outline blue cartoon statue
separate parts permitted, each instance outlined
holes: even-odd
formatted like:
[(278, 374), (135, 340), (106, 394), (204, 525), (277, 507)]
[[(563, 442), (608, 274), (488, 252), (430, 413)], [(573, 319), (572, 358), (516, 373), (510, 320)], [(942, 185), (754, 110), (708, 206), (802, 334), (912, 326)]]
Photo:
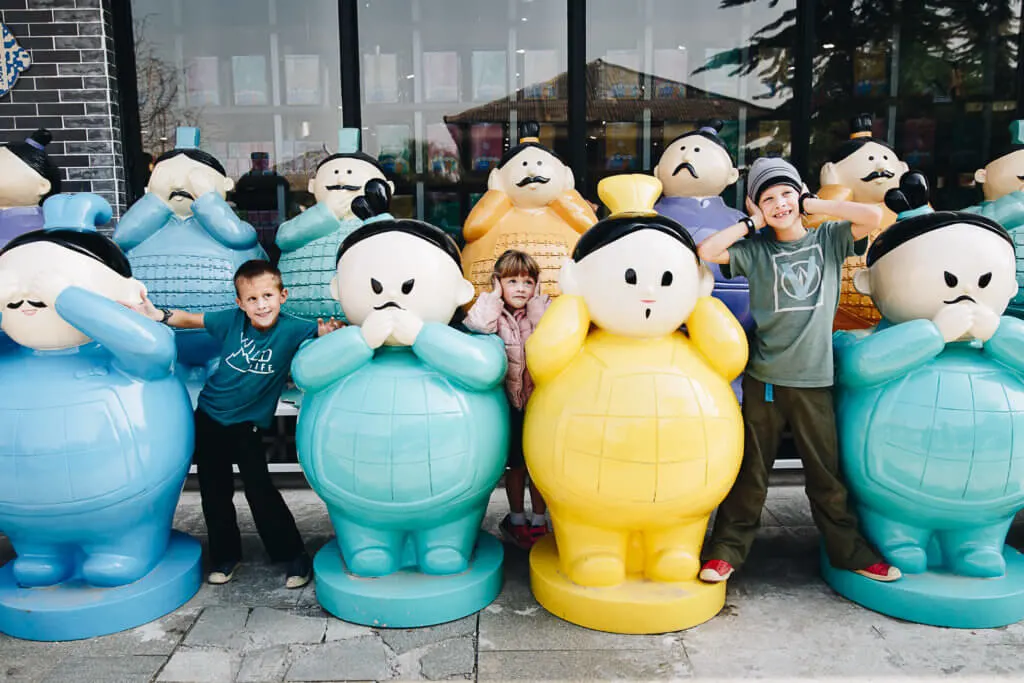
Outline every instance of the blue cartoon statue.
[(41, 205), (44, 199), (61, 191), (61, 172), (51, 161), (45, 150), (52, 140), (52, 134), (46, 129), (38, 129), (23, 141), (12, 142), (0, 148), (0, 204), (0, 248), (16, 236), (43, 227), (43, 214)]
[(342, 129), (339, 133), (339, 152), (327, 157), (318, 165), (315, 175), (309, 182), (309, 192), (315, 196), (318, 204), (281, 225), (277, 232), (276, 244), (282, 250), (278, 265), (290, 296), (282, 307), (285, 312), (309, 319), (343, 317), (341, 307), (330, 291), (330, 282), (336, 272), (336, 254), (342, 240), (362, 223), (352, 211), (351, 206), (354, 199), (362, 194), (364, 185), (372, 178), (384, 180), (384, 172), (376, 160), (358, 150), (358, 129)]
[(502, 551), (496, 538), (478, 531), (491, 493), (504, 468), (508, 430), (508, 410), (502, 386), (506, 365), (503, 343), (495, 336), (467, 334), (449, 324), (459, 307), (473, 298), (474, 286), (462, 277), (459, 249), (448, 235), (433, 226), (414, 220), (397, 220), (384, 213), (391, 193), (384, 182), (372, 179), (352, 207), (367, 223), (346, 238), (338, 251), (337, 277), (330, 284), (352, 326), (307, 344), (295, 357), (291, 370), (297, 386), (307, 393), (297, 427), (298, 457), (311, 487), (324, 499), (338, 538), (319, 551), (314, 562), (317, 597), (325, 609), (349, 622), (392, 627), (422, 626), (461, 618), (488, 605), (500, 591)]
[(1018, 290), (1013, 243), (1006, 230), (988, 218), (963, 212), (934, 212), (927, 206), (928, 190), (924, 175), (911, 171), (886, 195), (886, 203), (900, 218), (868, 248), (865, 269), (853, 277), (858, 290), (870, 296), (883, 317), (869, 332), (836, 332), (837, 406), (841, 461), (865, 535), (904, 576), (904, 581), (885, 585), (825, 566), (826, 580), (842, 594), (877, 611), (908, 620), (944, 626), (974, 628), (1006, 625), (1024, 618), (1024, 557), (1003, 544), (1014, 515), (1024, 507), (1024, 428), (1024, 367), (1024, 321), (1001, 315)]
[(117, 245), (94, 229), (111, 218), (110, 204), (94, 194), (52, 196), (44, 205), (45, 228), (14, 238), (0, 253), (0, 324), (15, 345), (0, 352), (0, 434), (5, 445), (0, 455), (0, 530), (8, 536), (18, 557), (0, 569), (0, 631), (19, 637), (40, 640), (78, 639), (130, 628), (167, 614), (189, 599), (199, 587), (199, 544), (189, 537), (171, 532), (172, 517), (190, 464), (193, 441), (191, 409), (184, 385), (173, 373), (175, 350), (171, 331), (120, 304), (140, 301), (144, 286), (134, 278), (128, 261)]
[[(224, 198), (234, 185), (222, 165), (212, 156), (198, 149), (198, 129), (179, 127), (176, 148), (156, 160), (145, 196), (135, 203), (120, 220), (113, 237), (126, 253), (136, 275), (147, 287), (150, 299), (160, 308), (175, 308), (204, 312), (233, 307), (236, 303), (233, 276), (238, 267), (248, 260), (267, 258), (253, 227), (237, 217)], [(177, 330), (178, 372), (197, 393), (216, 360), (220, 345), (203, 329)]]
[[(980, 214), (1001, 224), (1011, 235), (1015, 249), (1018, 266), (1018, 283), (1024, 286), (1024, 120), (1017, 120), (1010, 125), (1012, 140), (1011, 145), (999, 153), (983, 168), (976, 171), (974, 180), (982, 185), (985, 199), (981, 204), (970, 207), (964, 211)], [(1024, 319), (1024, 288), (1012, 298), (1007, 311), (1010, 315)]]

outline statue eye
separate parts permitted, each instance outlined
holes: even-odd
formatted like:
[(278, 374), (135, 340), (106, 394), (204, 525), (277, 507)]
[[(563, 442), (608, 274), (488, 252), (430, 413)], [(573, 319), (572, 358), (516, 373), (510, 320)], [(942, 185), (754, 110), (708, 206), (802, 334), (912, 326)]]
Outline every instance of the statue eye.
[(402, 293), (406, 295), (410, 294), (413, 289), (414, 285), (414, 279), (409, 279), (402, 284), (401, 289)]
[(992, 277), (992, 273), (990, 272), (982, 275), (979, 279), (978, 283), (980, 288), (986, 288), (990, 284)]
[(664, 287), (670, 286), (673, 281), (673, 274), (669, 271), (664, 271), (661, 281), (661, 285)]
[(350, 168), (348, 171), (347, 169), (347, 174), (352, 174), (352, 170)]
[(522, 164), (525, 168), (528, 164), (528, 162), (527, 161), (523, 161)]
[(953, 274), (947, 271), (944, 271), (944, 275), (945, 281), (948, 287), (955, 287), (958, 283), (958, 278)]
[(868, 157), (869, 162), (870, 161), (872, 161), (876, 158), (872, 155)]
[(637, 285), (637, 275), (634, 269), (628, 268), (625, 272), (624, 277), (627, 284), (633, 285)]
[(695, 153), (699, 153), (700, 151), (700, 147), (695, 147), (694, 149)]
[(375, 294), (381, 294), (383, 290), (381, 283), (377, 280), (371, 277), (371, 288)]

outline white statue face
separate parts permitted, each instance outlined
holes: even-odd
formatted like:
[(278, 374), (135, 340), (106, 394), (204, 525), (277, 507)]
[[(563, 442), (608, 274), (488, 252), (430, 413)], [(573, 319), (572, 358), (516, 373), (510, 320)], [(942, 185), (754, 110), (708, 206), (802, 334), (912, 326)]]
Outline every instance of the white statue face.
[[(394, 307), (408, 311), (424, 322), (449, 323), (457, 308), (471, 300), (474, 294), (473, 285), (462, 277), (461, 268), (445, 253), (420, 237), (397, 231), (373, 236), (358, 243), (345, 252), (338, 265), (332, 289), (350, 323), (360, 326), (373, 311)], [(398, 344), (394, 339), (389, 339), (386, 344)]]
[(112, 300), (139, 304), (144, 287), (138, 280), (121, 276), (96, 259), (49, 242), (35, 242), (13, 249), (0, 257), (0, 326), (17, 344), (38, 350), (51, 350), (71, 348), (87, 343), (90, 339), (63, 320), (53, 307), (57, 297), (66, 287), (73, 285), (95, 292)]
[(489, 178), (489, 188), (499, 190), (507, 194), (513, 205), (523, 208), (537, 208), (546, 206), (563, 194), (574, 188), (574, 180), (571, 170), (545, 149), (530, 146), (519, 152), (502, 168), (493, 170)]
[(991, 162), (983, 169), (977, 171), (975, 175), (976, 181), (983, 184), (983, 191), (986, 200), (995, 200), (1013, 192), (1024, 190), (1024, 150), (1018, 150), (998, 158)]
[(690, 135), (674, 142), (666, 149), (653, 173), (663, 185), (663, 194), (668, 197), (700, 197), (717, 196), (727, 187), (736, 182), (738, 174), (728, 153), (717, 144), (701, 135)]
[(0, 208), (23, 207), (30, 207), (39, 205), (41, 198), (50, 191), (51, 185), (49, 181), (41, 176), (13, 153), (6, 147), (0, 147), (0, 176), (3, 180), (0, 184)]
[(894, 324), (919, 319), (933, 319), (942, 308), (964, 302), (988, 308), (997, 316), (1002, 314), (1017, 291), (1015, 254), (1011, 246), (997, 235), (973, 226), (957, 224), (932, 231), (902, 244), (883, 256), (868, 269), (855, 274), (856, 289), (870, 296), (884, 317)]
[[(310, 180), (308, 190), (315, 196), (317, 203), (326, 203), (336, 209), (334, 213), (341, 221), (355, 218), (351, 211), (351, 204), (354, 199), (363, 194), (366, 183), (372, 178), (385, 179), (383, 173), (373, 165), (359, 159), (347, 158), (340, 158), (329, 161), (319, 168), (314, 178)], [(393, 190), (393, 184), (389, 182)]]
[[(835, 176), (832, 180), (852, 190), (854, 201), (862, 203), (882, 203), (885, 195), (888, 190), (899, 186), (899, 178), (909, 170), (907, 164), (899, 159), (893, 151), (875, 142), (868, 142), (844, 159), (832, 165)], [(823, 179), (827, 174), (823, 168)]]
[(684, 324), (692, 312), (699, 297), (710, 295), (714, 282), (708, 268), (699, 266), (693, 251), (669, 236), (655, 230), (642, 230), (628, 235), (591, 253), (578, 262), (569, 261), (562, 268), (560, 285), (564, 293), (583, 297), (593, 323), (610, 332), (628, 337), (651, 338), (671, 334)]
[(207, 165), (191, 159), (186, 154), (180, 154), (174, 157), (160, 162), (154, 168), (147, 187), (147, 192), (155, 194), (168, 204), (176, 215), (183, 218), (191, 215), (193, 202), (208, 191), (216, 191), (223, 199), (234, 186), (234, 182)]

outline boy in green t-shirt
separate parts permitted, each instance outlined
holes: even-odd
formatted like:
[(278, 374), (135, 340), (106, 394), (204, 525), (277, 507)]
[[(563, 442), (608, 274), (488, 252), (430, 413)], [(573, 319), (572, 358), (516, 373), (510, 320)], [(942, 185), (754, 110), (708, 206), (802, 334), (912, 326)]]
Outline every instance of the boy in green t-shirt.
[(206, 313), (191, 313), (180, 310), (157, 309), (146, 296), (136, 310), (154, 320), (179, 328), (203, 328), (222, 344), (219, 366), (207, 381), (200, 394), (195, 415), (195, 454), (204, 516), (208, 531), (211, 571), (207, 580), (214, 585), (230, 582), (241, 559), (241, 540), (233, 502), (234, 487), (232, 463), (237, 463), (256, 528), (273, 562), (287, 562), (286, 588), (297, 588), (307, 584), (311, 576), (311, 563), (293, 517), (270, 477), (259, 430), (270, 426), (295, 353), (303, 342), (343, 326), (336, 320), (311, 322), (279, 311), (288, 295), (278, 269), (265, 260), (252, 260), (243, 264), (234, 275), (238, 308)]
[[(748, 218), (705, 239), (697, 248), (701, 259), (719, 264), (725, 277), (744, 276), (749, 280), (751, 314), (756, 326), (751, 339), (750, 357), (743, 381), (744, 455), (737, 481), (719, 508), (700, 579), (709, 582), (724, 581), (744, 562), (754, 539), (767, 493), (768, 480), (785, 424), (789, 423), (804, 470), (813, 519), (821, 534), (831, 565), (883, 582), (901, 578), (900, 570), (887, 564), (859, 531), (857, 519), (847, 507), (847, 491), (839, 473), (838, 446), (832, 394), (833, 375), (832, 326), (838, 303), (842, 263), (847, 258), (865, 250), (867, 236), (878, 227), (882, 216), (880, 208), (860, 203), (822, 200), (806, 192), (797, 170), (782, 158), (759, 158), (748, 171)], [(805, 230), (800, 214), (825, 214), (843, 219), (823, 223), (817, 230)]]

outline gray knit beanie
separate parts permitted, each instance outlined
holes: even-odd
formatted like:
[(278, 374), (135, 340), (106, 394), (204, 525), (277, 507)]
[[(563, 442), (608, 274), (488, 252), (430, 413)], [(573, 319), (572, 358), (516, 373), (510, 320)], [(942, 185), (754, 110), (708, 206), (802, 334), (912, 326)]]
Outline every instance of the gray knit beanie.
[(749, 170), (747, 180), (747, 194), (756, 205), (762, 193), (771, 187), (781, 184), (789, 185), (799, 192), (802, 190), (803, 184), (798, 172), (790, 163), (781, 158), (774, 158), (762, 157), (755, 160)]

